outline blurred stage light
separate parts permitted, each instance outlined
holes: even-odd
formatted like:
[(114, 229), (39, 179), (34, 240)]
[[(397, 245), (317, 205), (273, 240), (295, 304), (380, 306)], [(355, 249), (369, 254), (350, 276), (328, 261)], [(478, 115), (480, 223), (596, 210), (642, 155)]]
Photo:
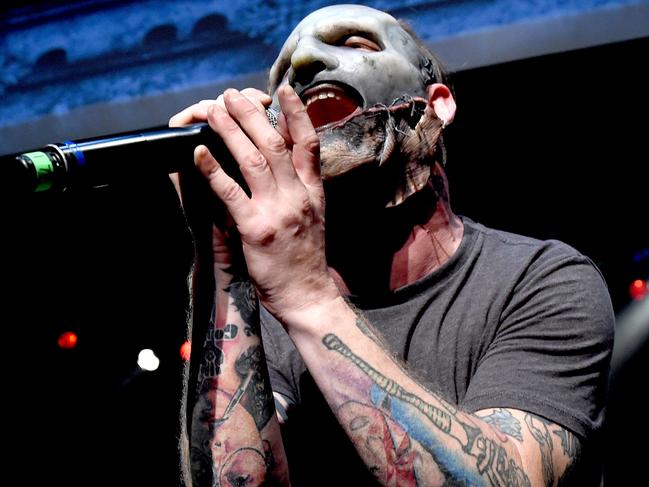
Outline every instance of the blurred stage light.
[(616, 327), (614, 349), (611, 364), (611, 379), (616, 380), (624, 369), (624, 365), (639, 353), (649, 338), (649, 299), (633, 301), (616, 317), (617, 324)]
[(59, 337), (57, 341), (58, 346), (62, 349), (68, 350), (76, 347), (78, 340), (77, 336), (74, 332), (69, 331), (62, 333)]
[(142, 370), (149, 371), (154, 371), (158, 368), (160, 361), (153, 351), (149, 349), (144, 349), (139, 352), (137, 364)]
[(184, 362), (185, 361), (189, 361), (191, 353), (191, 345), (190, 341), (187, 340), (181, 345), (180, 350), (180, 354)]
[(646, 280), (636, 279), (631, 284), (629, 288), (629, 292), (632, 299), (637, 300), (641, 300), (647, 295), (648, 291), (648, 284)]

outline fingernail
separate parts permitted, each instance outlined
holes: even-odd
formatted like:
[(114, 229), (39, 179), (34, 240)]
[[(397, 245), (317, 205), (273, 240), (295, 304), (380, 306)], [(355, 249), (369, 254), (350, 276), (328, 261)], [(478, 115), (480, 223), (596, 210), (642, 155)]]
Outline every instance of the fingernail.
[(198, 146), (197, 146), (195, 150), (195, 154), (197, 162), (201, 162), (205, 160), (207, 154), (207, 150), (206, 146), (202, 145)]
[(232, 99), (236, 99), (240, 97), (241, 96), (238, 90), (237, 90), (233, 88), (228, 88), (225, 92), (224, 94), (228, 96), (228, 97)]

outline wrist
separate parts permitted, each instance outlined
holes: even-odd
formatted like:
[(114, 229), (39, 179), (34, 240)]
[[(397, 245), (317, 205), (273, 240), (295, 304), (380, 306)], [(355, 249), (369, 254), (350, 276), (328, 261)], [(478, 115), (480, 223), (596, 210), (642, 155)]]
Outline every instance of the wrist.
[(325, 334), (329, 333), (341, 323), (345, 323), (350, 316), (354, 315), (353, 311), (340, 293), (336, 292), (335, 296), (333, 295), (326, 299), (321, 299), (310, 303), (285, 314), (282, 318), (282, 322), (286, 328), (289, 335), (294, 341), (306, 338), (313, 338), (320, 340)]

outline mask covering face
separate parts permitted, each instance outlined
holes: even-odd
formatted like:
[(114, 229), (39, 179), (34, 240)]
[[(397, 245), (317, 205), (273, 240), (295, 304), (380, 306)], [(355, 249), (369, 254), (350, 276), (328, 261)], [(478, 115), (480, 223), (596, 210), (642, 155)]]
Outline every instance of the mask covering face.
[(391, 106), (376, 106), (354, 115), (340, 123), (327, 125), (317, 130), (321, 143), (321, 169), (324, 182), (340, 177), (360, 166), (372, 165), (379, 170), (386, 207), (397, 206), (425, 186), (429, 179), (438, 140), (442, 130), (442, 123), (432, 112), (423, 98), (410, 98), (395, 101)]
[(290, 83), (301, 98), (320, 138), (322, 172), (325, 183), (342, 177), (357, 168), (370, 165), (376, 168), (385, 206), (397, 206), (425, 186), (428, 180), (442, 125), (426, 101), (426, 83), (430, 82), (429, 66), (411, 36), (388, 14), (366, 7), (354, 5), (325, 7), (309, 15), (297, 26), (286, 42), (270, 72), (270, 88), (273, 93), (280, 84)]

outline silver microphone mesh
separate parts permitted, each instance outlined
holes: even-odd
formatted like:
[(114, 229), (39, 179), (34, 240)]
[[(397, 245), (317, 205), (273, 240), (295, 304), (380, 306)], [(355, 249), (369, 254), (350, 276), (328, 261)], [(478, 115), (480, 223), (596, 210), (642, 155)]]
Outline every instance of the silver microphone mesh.
[(270, 124), (273, 128), (277, 128), (278, 122), (278, 118), (279, 112), (275, 109), (271, 107), (267, 107), (266, 110), (266, 114)]

